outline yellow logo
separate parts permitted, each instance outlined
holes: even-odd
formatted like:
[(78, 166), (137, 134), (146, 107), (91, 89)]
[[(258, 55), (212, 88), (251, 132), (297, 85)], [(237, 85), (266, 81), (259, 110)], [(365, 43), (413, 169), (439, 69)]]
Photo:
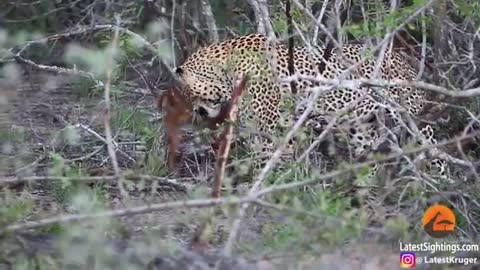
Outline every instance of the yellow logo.
[(456, 222), (455, 216), (452, 210), (446, 206), (437, 204), (428, 208), (424, 213), (422, 221), (423, 227), (426, 233), (432, 237), (437, 238), (442, 238), (452, 233), (455, 228)]

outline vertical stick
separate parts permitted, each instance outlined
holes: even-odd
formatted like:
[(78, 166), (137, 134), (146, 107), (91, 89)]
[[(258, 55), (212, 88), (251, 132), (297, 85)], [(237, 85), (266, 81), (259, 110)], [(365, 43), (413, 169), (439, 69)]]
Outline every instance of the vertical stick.
[[(294, 57), (294, 51), (293, 53), (294, 47), (293, 25), (291, 13), (291, 7), (290, 0), (286, 0), (286, 6), (285, 10), (287, 19), (288, 44), (288, 67), (289, 75), (292, 76), (295, 74)], [(296, 83), (293, 79), (290, 83), (291, 90), (293, 94), (297, 94)]]
[(233, 137), (233, 123), (235, 122), (237, 109), (240, 97), (245, 87), (248, 78), (245, 74), (241, 77), (236, 79), (235, 82), (231, 100), (229, 102), (226, 109), (227, 115), (225, 119), (225, 126), (223, 131), (219, 138), (219, 148), (217, 152), (217, 157), (215, 165), (214, 186), (213, 184), (212, 197), (217, 199), (220, 195), (220, 193), (223, 177), (224, 179), (226, 163), (230, 149), (231, 144)]
[(107, 76), (105, 86), (104, 96), (105, 108), (103, 120), (104, 120), (105, 137), (107, 148), (114, 172), (116, 178), (118, 182), (118, 186), (120, 193), (125, 198), (128, 194), (123, 187), (122, 180), (120, 174), (120, 170), (117, 159), (114, 145), (113, 141), (111, 128), (110, 123), (110, 106), (111, 108), (110, 95), (111, 85), (115, 53), (116, 53), (119, 36), (120, 17), (116, 15), (116, 25), (114, 35), (111, 46), (112, 46), (110, 54), (106, 61), (107, 61), (107, 67), (108, 67), (106, 75)]

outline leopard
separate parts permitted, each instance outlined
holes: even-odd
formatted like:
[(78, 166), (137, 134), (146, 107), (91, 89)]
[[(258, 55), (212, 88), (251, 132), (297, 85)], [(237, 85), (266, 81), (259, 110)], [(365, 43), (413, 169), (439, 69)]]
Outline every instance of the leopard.
[[(325, 57), (325, 45), (294, 46), (293, 51), (293, 76), (289, 68), (289, 47), (280, 41), (271, 39), (261, 34), (253, 33), (216, 42), (196, 50), (181, 64), (175, 68), (175, 73), (183, 85), (182, 91), (192, 105), (193, 120), (202, 121), (218, 117), (222, 108), (230, 99), (235, 78), (241, 74), (248, 76), (247, 88), (238, 110), (239, 122), (257, 132), (258, 157), (270, 157), (274, 148), (273, 137), (292, 123), (306, 110), (308, 102), (317, 96), (305, 125), (313, 129), (321, 129), (321, 122), (330, 122), (339, 111), (346, 110), (337, 120), (334, 129), (343, 130), (348, 136), (348, 144), (353, 146), (353, 156), (360, 156), (369, 151), (381, 138), (381, 126), (379, 122), (379, 112), (383, 112), (398, 127), (402, 121), (401, 112), (411, 116), (416, 116), (424, 109), (426, 98), (426, 91), (408, 86), (396, 86), (378, 87), (364, 86), (352, 87), (338, 86), (326, 87), (318, 77), (327, 81), (337, 78), (352, 79), (361, 78), (372, 79), (375, 75), (384, 80), (416, 80), (418, 71), (401, 53), (387, 47), (379, 66), (377, 57), (365, 43), (345, 43)], [(425, 141), (432, 142), (431, 126), (427, 126), (419, 132)], [(294, 96), (294, 113), (284, 106), (285, 101)], [(434, 165), (442, 167), (437, 170), (445, 171), (446, 163), (435, 160)], [(292, 81), (295, 85), (295, 94), (292, 90)]]

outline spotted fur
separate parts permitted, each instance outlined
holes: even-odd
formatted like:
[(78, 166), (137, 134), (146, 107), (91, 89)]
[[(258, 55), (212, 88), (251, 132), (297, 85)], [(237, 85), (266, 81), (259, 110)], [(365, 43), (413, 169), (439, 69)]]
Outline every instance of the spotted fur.
[[(241, 123), (252, 123), (259, 131), (274, 135), (285, 113), (282, 107), (282, 101), (292, 95), (289, 82), (281, 81), (289, 76), (288, 63), (288, 47), (280, 42), (270, 42), (264, 35), (252, 34), (216, 43), (200, 49), (191, 55), (176, 71), (185, 85), (184, 91), (193, 105), (194, 118), (214, 118), (219, 114), (222, 106), (230, 99), (234, 77), (238, 74), (249, 74), (248, 90), (240, 105), (239, 118)], [(318, 125), (318, 118), (326, 119), (345, 108), (352, 107), (350, 111), (342, 116), (337, 127), (346, 130), (357, 155), (369, 149), (379, 136), (378, 124), (376, 120), (378, 113), (382, 109), (395, 120), (400, 118), (388, 103), (394, 101), (409, 114), (416, 115), (422, 110), (426, 94), (420, 90), (407, 87), (390, 87), (383, 90), (368, 88), (363, 90), (369, 95), (364, 95), (357, 89), (348, 89), (338, 88), (323, 94), (315, 104), (314, 112), (310, 115), (309, 124)], [(345, 44), (340, 54), (334, 49), (326, 62), (322, 60), (323, 47), (310, 48), (297, 46), (294, 50), (294, 62), (295, 72), (301, 76), (322, 76), (328, 79), (342, 77), (344, 71), (367, 56), (369, 50), (362, 44)], [(377, 77), (387, 80), (395, 79), (416, 80), (417, 72), (401, 54), (387, 49)], [(372, 78), (374, 72), (376, 56), (372, 56), (351, 73), (346, 75), (346, 78)], [(296, 86), (299, 96), (309, 100), (312, 94), (311, 88), (320, 84), (304, 78), (296, 80)], [(263, 152), (271, 151), (272, 144), (263, 142)], [(303, 112), (304, 108), (299, 102), (295, 115)], [(319, 64), (326, 67), (319, 75)], [(381, 91), (387, 100), (381, 98), (376, 91)]]

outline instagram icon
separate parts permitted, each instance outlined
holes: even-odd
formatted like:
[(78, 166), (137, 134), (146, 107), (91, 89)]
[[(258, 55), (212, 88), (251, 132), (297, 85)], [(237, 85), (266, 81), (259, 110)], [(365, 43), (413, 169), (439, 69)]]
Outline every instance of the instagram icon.
[(400, 267), (403, 268), (414, 268), (416, 264), (416, 257), (414, 252), (401, 252), (400, 255)]

